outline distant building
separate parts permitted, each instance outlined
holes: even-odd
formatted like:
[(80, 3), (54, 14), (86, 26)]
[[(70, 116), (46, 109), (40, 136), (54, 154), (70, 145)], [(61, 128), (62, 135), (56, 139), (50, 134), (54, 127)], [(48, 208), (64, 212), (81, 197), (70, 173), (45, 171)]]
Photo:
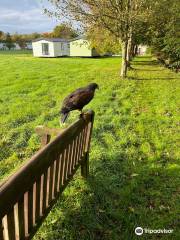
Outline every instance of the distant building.
[(147, 50), (147, 46), (145, 45), (139, 45), (138, 48), (138, 55), (145, 55)]
[(7, 48), (5, 43), (0, 42), (0, 50), (8, 50), (8, 48)]
[[(11, 43), (13, 44), (11, 48), (10, 49), (11, 50), (21, 50), (21, 48), (18, 43)], [(0, 43), (0, 50), (9, 50), (9, 48), (6, 46), (6, 43)]]
[(32, 50), (32, 42), (26, 42), (26, 47), (25, 48), (29, 50)]
[(58, 38), (40, 38), (32, 41), (33, 55), (36, 57), (54, 57), (65, 56), (69, 56), (70, 54), (70, 52), (69, 41), (64, 39)]
[(15, 45), (11, 48), (14, 50), (21, 50), (21, 48), (18, 43), (12, 43)]
[(93, 57), (100, 56), (95, 49), (90, 46), (90, 43), (86, 38), (82, 37), (78, 37), (70, 41), (70, 56), (75, 57)]

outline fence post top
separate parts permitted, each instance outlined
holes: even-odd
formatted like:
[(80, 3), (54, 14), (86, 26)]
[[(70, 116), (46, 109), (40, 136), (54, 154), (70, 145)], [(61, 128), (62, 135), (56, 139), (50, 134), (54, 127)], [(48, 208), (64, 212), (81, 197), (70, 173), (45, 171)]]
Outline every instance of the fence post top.
[[(80, 115), (80, 119), (81, 117), (85, 120), (89, 120), (92, 121), (94, 117), (95, 113), (93, 110), (89, 110), (85, 112), (84, 112)], [(90, 116), (90, 120), (89, 118)]]

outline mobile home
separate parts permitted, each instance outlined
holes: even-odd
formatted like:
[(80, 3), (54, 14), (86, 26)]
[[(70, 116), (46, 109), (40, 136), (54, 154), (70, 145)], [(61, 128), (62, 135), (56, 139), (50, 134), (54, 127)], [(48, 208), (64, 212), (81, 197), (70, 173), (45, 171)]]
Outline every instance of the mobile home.
[(100, 56), (95, 49), (90, 46), (90, 43), (86, 38), (82, 37), (78, 37), (70, 41), (70, 56), (75, 57), (95, 57)]
[(33, 51), (33, 55), (36, 57), (52, 57), (69, 56), (70, 54), (70, 50), (69, 41), (64, 39), (58, 38), (41, 38), (33, 40), (32, 45)]

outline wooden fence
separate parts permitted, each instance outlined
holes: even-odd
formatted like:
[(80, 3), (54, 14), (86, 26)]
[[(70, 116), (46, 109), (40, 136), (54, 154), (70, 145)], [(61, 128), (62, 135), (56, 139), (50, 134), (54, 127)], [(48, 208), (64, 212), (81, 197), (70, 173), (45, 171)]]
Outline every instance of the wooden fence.
[[(39, 151), (18, 171), (9, 178), (5, 183), (0, 186), (0, 240), (14, 240), (31, 239), (54, 204), (73, 176), (79, 166), (81, 166), (81, 172), (82, 176), (87, 177), (89, 168), (88, 161), (91, 134), (93, 125), (94, 115), (94, 111), (87, 111), (80, 119), (63, 131), (53, 140), (49, 144), (50, 136), (48, 130), (42, 137), (42, 143), (49, 143)], [(56, 129), (56, 135), (58, 132)]]

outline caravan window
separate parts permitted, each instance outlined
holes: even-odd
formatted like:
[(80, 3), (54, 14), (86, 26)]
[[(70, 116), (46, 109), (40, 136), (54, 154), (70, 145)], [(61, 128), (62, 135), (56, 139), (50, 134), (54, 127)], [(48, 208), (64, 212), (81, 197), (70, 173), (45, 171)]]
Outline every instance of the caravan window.
[(49, 55), (49, 44), (47, 43), (42, 43), (42, 55)]

